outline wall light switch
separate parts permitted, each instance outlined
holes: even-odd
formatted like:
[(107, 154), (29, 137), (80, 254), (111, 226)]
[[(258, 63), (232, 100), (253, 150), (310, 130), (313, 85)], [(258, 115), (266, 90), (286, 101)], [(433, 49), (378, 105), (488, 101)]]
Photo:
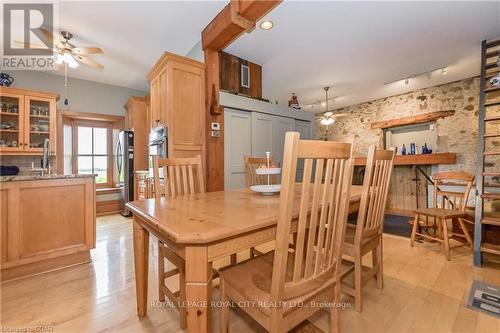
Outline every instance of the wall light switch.
[(220, 131), (216, 130), (212, 130), (211, 133), (211, 137), (220, 137)]

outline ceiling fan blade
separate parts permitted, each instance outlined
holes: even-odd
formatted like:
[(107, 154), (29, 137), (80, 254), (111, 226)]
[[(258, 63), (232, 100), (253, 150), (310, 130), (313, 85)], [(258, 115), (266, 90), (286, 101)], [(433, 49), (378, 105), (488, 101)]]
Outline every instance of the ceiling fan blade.
[(97, 54), (104, 53), (102, 49), (98, 47), (76, 47), (71, 50), (72, 53), (81, 55), (86, 54)]
[(75, 59), (83, 64), (100, 70), (104, 68), (104, 66), (87, 57), (80, 55), (75, 54), (74, 57)]
[(342, 117), (348, 116), (348, 113), (337, 113), (339, 114), (334, 114), (331, 116), (339, 118)]
[(63, 48), (63, 44), (60, 41), (58, 37), (48, 30), (43, 28), (38, 28), (39, 31), (42, 32), (42, 33), (49, 43), (51, 43), (59, 48)]
[(32, 44), (25, 42), (18, 41), (14, 41), (14, 45), (15, 44), (19, 46), (23, 46), (24, 48), (37, 49), (46, 49), (46, 46), (38, 44)]

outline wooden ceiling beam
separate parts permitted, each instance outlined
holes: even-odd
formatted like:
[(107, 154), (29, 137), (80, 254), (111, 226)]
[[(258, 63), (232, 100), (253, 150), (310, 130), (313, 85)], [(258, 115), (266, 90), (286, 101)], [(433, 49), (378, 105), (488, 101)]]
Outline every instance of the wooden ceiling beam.
[(269, 12), (281, 2), (281, 0), (271, 0), (267, 1), (253, 0), (232, 0), (207, 26), (202, 33), (202, 50), (206, 49), (221, 50), (227, 47), (243, 33), (253, 28), (258, 20)]

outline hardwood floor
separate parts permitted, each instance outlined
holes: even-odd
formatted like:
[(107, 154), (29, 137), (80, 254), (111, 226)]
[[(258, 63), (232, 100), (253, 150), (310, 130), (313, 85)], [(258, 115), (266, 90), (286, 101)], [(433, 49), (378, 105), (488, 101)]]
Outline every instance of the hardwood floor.
[[(1, 325), (4, 330), (8, 327), (31, 327), (41, 325), (53, 326), (53, 332), (178, 332), (178, 310), (154, 306), (157, 295), (157, 244), (151, 240), (150, 279), (148, 316), (140, 321), (136, 315), (132, 236), (132, 221), (117, 214), (99, 217), (97, 227), (97, 248), (92, 251), (92, 263), (2, 284), (1, 289)], [(489, 261), (484, 269), (473, 268), (471, 254), (464, 248), (452, 249), (451, 262), (447, 262), (438, 244), (417, 243), (414, 249), (409, 247), (409, 239), (384, 235), (384, 290), (376, 289), (374, 280), (363, 289), (364, 308), (362, 313), (356, 313), (352, 307), (342, 311), (342, 332), (500, 332), (500, 320), (466, 308), (464, 306), (472, 280), (477, 279), (500, 285), (500, 262)], [(230, 325), (232, 332), (261, 332), (262, 328), (242, 312), (231, 310)], [(328, 329), (328, 314), (324, 312), (310, 319), (316, 326), (324, 331)], [(214, 332), (218, 332), (218, 312), (214, 309)], [(314, 332), (307, 326), (303, 331)], [(214, 293), (214, 298), (218, 298), (218, 289)]]

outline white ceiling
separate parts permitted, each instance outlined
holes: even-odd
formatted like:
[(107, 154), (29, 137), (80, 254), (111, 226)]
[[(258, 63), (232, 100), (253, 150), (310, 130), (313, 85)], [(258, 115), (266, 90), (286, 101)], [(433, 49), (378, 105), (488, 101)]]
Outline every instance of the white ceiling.
[[(297, 93), (301, 104), (315, 103), (324, 99), (323, 85), (333, 86), (331, 96), (339, 96), (333, 108), (345, 106), (473, 76), (479, 73), (480, 40), (500, 37), (500, 2), (339, 2), (285, 1), (266, 16), (275, 22), (275, 28), (266, 32), (258, 28), (250, 34), (244, 34), (226, 50), (231, 53), (263, 65), (263, 83), (264, 97), (286, 104), (292, 92)], [(99, 71), (82, 66), (70, 72), (70, 76), (147, 91), (148, 86), (145, 76), (153, 64), (165, 50), (184, 55), (199, 41), (201, 31), (228, 2), (224, 1), (63, 1), (59, 2), (59, 27), (75, 34), (73, 41), (77, 46), (100, 46), (106, 54), (90, 56), (105, 66), (104, 70)], [(424, 77), (413, 80), (407, 87), (401, 81), (387, 86), (383, 83), (445, 65), (449, 65), (447, 76), (434, 74), (430, 80)]]
[[(105, 66), (102, 71), (80, 66), (76, 69), (70, 69), (70, 76), (95, 81), (146, 91), (150, 90), (145, 76), (164, 51), (168, 51), (183, 55), (187, 54), (193, 46), (199, 41), (202, 30), (227, 3), (223, 1), (127, 1), (60, 1), (59, 6), (59, 29), (70, 31), (75, 35), (71, 42), (77, 46), (100, 46), (104, 51), (104, 55), (93, 55), (89, 57)], [(62, 76), (62, 71), (57, 74)]]
[[(339, 96), (331, 109), (407, 92), (426, 87), (454, 81), (480, 74), (480, 43), (483, 39), (500, 38), (500, 2), (337, 2), (285, 1), (265, 17), (276, 24), (272, 30), (264, 31), (258, 28), (250, 34), (245, 34), (227, 48), (228, 52), (263, 65), (263, 87), (264, 97), (286, 104), (292, 92), (297, 92), (300, 104), (308, 104), (324, 100), (323, 86), (328, 85), (334, 89), (330, 96)], [(411, 81), (407, 87), (403, 81), (384, 86), (384, 83), (445, 65), (449, 65), (446, 76), (435, 72), (430, 79), (424, 76)], [(325, 110), (319, 105), (315, 112)]]

